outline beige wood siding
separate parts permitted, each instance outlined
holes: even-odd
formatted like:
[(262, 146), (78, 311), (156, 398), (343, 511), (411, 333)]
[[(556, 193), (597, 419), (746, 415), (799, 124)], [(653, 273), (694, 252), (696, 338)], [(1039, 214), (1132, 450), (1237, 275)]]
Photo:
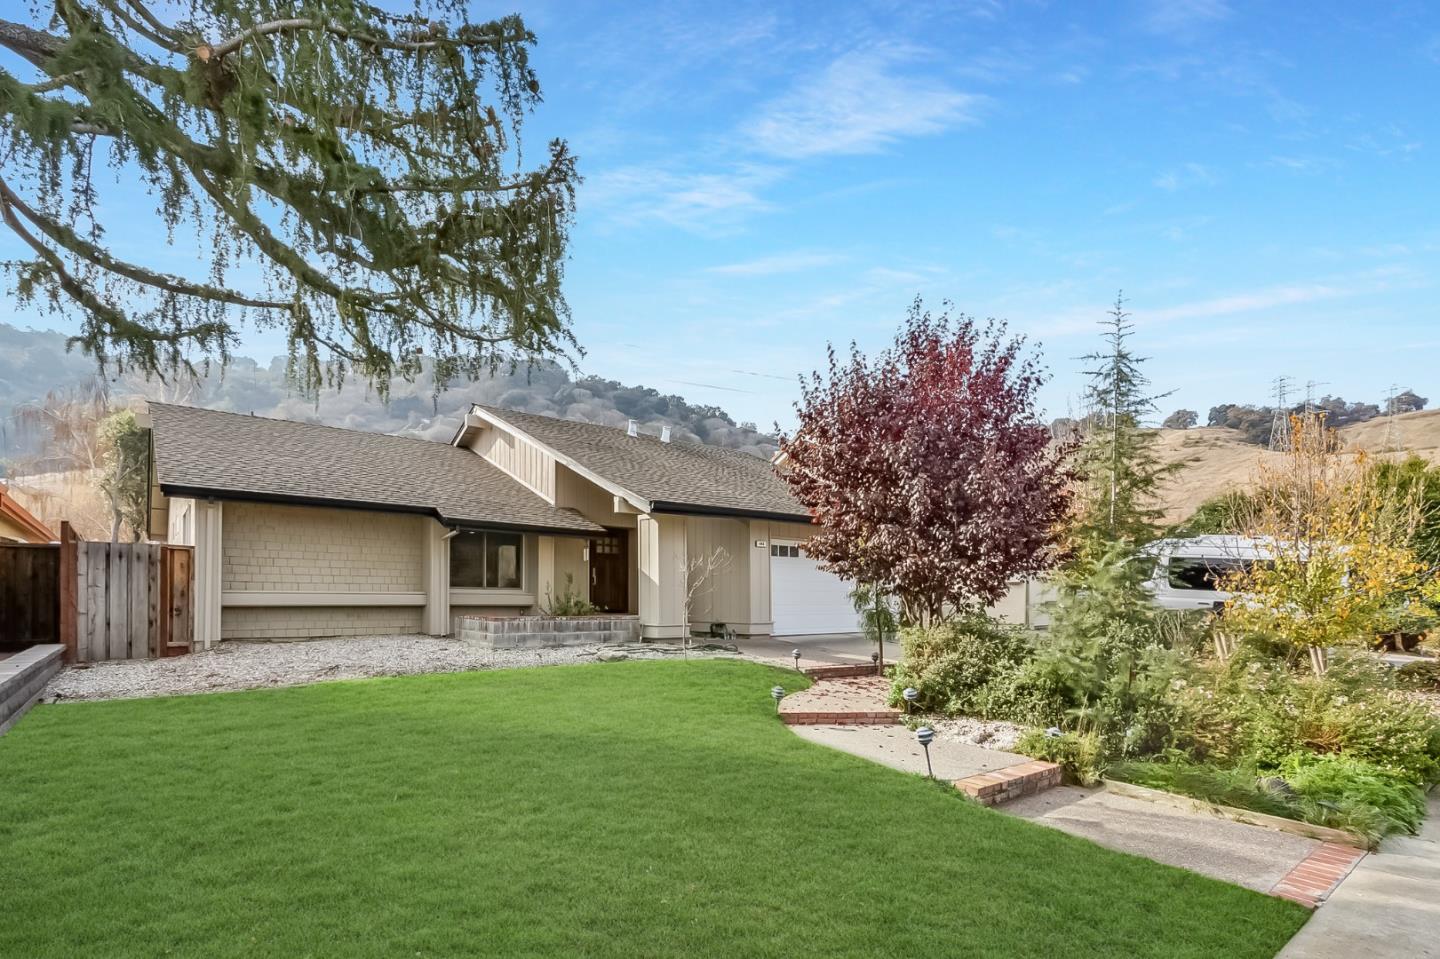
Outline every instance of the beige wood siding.
[(636, 528), (637, 517), (636, 513), (617, 513), (614, 509), (614, 495), (562, 464), (556, 464), (555, 470), (556, 484), (555, 506), (573, 508), (593, 522), (609, 528)]
[(223, 589), (227, 592), (247, 591), (388, 593), (425, 591), (423, 575), (426, 518), (412, 515), (286, 505), (228, 502), (223, 513)]
[(570, 537), (554, 537), (554, 580), (552, 597), (538, 596), (537, 603), (547, 608), (553, 600), (563, 594), (567, 588), (567, 576), (572, 578), (574, 592), (588, 600), (589, 596), (589, 567), (586, 558), (587, 540)]
[(341, 606), (337, 607), (226, 607), (222, 619), (222, 639), (286, 639), (398, 634), (410, 635), (422, 632), (423, 607), (374, 607)]
[[(740, 624), (749, 622), (749, 522), (740, 519), (688, 516), (686, 542), (690, 584), (686, 588), (691, 594), (690, 622), (693, 628), (706, 629), (711, 623)], [(714, 566), (707, 573), (706, 565)]]
[(494, 465), (551, 503), (555, 503), (555, 462), (552, 456), (529, 441), (496, 427), (492, 426), (479, 433), (470, 448)]

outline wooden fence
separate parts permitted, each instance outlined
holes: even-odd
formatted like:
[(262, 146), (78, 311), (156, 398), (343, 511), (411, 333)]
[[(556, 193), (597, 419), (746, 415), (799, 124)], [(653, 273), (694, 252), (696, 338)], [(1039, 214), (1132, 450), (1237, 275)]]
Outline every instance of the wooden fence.
[(191, 547), (144, 543), (115, 544), (80, 540), (68, 523), (61, 523), (60, 544), (0, 544), (0, 650), (13, 651), (37, 644), (63, 643), (68, 661), (75, 662), (162, 657), (189, 652), (194, 630), (193, 587), (193, 551)]
[(192, 558), (191, 547), (141, 543), (99, 543), (79, 541), (75, 543), (74, 641), (63, 640), (77, 662), (159, 657), (188, 652), (193, 631)]
[(14, 651), (36, 644), (51, 644), (59, 642), (60, 619), (59, 570), (60, 548), (54, 544), (6, 544), (0, 544), (0, 649)]

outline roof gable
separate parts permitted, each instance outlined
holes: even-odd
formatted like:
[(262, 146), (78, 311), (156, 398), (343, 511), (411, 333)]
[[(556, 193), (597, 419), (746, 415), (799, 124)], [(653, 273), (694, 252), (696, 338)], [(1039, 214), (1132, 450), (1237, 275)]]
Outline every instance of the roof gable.
[(664, 442), (651, 435), (629, 436), (624, 430), (496, 407), (476, 406), (486, 418), (513, 428), (599, 479), (603, 485), (622, 488), (661, 512), (720, 512), (808, 521), (808, 513), (767, 461), (747, 453), (704, 444)]

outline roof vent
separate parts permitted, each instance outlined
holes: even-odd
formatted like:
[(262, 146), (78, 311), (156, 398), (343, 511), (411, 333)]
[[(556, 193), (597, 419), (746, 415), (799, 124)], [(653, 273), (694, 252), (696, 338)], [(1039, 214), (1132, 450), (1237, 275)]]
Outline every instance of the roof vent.
[(669, 443), (671, 440), (671, 430), (668, 425), (662, 427), (660, 438), (661, 443)]
[(631, 437), (638, 437), (638, 426), (636, 420), (632, 418), (628, 420), (627, 435)]

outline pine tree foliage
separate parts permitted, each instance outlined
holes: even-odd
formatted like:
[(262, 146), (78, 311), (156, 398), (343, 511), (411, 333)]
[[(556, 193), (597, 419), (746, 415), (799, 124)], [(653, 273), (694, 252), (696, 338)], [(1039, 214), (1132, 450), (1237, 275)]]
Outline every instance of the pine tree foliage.
[[(575, 349), (560, 285), (578, 174), (565, 142), (553, 141), (542, 164), (525, 170), (519, 140), (523, 118), (541, 96), (527, 55), (536, 38), (516, 15), (478, 24), (467, 20), (464, 0), (420, 0), (411, 13), (393, 14), (360, 0), (49, 0), (38, 5), (38, 26), (0, 18), (0, 44), (33, 69), (25, 78), (0, 68), (0, 218), (29, 254), (6, 265), (18, 298), (80, 317), (78, 343), (104, 366), (162, 375), (228, 356), (242, 324), (282, 330), (288, 338), (292, 376), (308, 390), (353, 371), (383, 388), (391, 376), (413, 376), (422, 350), (430, 352), (442, 377), (472, 375), (536, 357), (565, 355)], [(126, 224), (141, 240), (116, 247), (103, 224), (108, 188), (137, 176), (156, 202), (152, 229)], [(174, 275), (161, 236), (175, 245), (197, 245), (203, 277)]]
[(1147, 358), (1135, 355), (1128, 344), (1135, 328), (1119, 294), (1103, 323), (1105, 348), (1079, 358), (1092, 365), (1087, 370), (1085, 435), (1073, 464), (1078, 483), (1077, 510), (1071, 530), (1071, 547), (1079, 554), (1093, 558), (1108, 551), (1113, 544), (1141, 545), (1157, 536), (1162, 513), (1156, 497), (1162, 482), (1176, 470), (1176, 465), (1164, 463), (1156, 449), (1157, 433), (1143, 425), (1143, 419), (1157, 412), (1157, 402), (1169, 394), (1151, 394), (1142, 366)]

